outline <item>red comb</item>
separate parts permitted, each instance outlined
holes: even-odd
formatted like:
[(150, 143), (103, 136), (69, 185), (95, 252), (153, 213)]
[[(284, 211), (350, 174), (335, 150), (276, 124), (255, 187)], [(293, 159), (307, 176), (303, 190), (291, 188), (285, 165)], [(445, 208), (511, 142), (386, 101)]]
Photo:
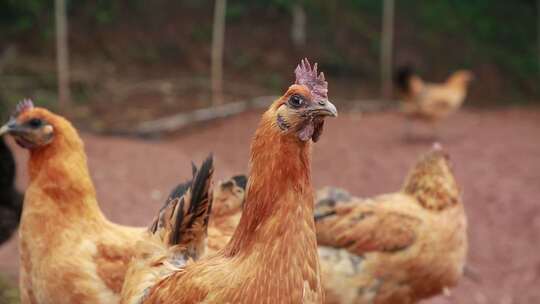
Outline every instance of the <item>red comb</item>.
[(17, 117), (18, 116), (22, 113), (35, 107), (31, 99), (24, 99), (17, 104), (15, 110), (13, 114), (13, 117)]
[(307, 59), (308, 58), (304, 58), (295, 70), (296, 82), (294, 83), (306, 86), (310, 90), (312, 94), (319, 96), (317, 97), (327, 98), (328, 88), (328, 84), (325, 80), (324, 73), (318, 74), (317, 69), (317, 63), (314, 64), (313, 69)]

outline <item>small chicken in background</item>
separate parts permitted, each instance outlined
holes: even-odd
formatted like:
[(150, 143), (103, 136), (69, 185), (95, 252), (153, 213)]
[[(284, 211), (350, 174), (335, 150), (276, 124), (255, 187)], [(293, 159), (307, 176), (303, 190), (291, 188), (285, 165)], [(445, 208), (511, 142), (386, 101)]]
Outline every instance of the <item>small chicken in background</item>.
[(15, 188), (16, 164), (12, 152), (4, 140), (0, 135), (0, 245), (7, 241), (18, 227), (23, 205), (23, 195)]
[(431, 123), (435, 129), (439, 122), (455, 112), (461, 107), (467, 95), (468, 87), (474, 76), (470, 71), (464, 70), (459, 70), (451, 74), (444, 83), (429, 83), (425, 82), (409, 67), (401, 67), (396, 74), (395, 81), (401, 92), (401, 100), (402, 110), (409, 120), (418, 119)]
[[(324, 296), (322, 291), (313, 214), (314, 201), (311, 183), (311, 141), (316, 142), (322, 135), (324, 120), (327, 116), (337, 116), (337, 111), (327, 98), (327, 83), (322, 74), (318, 74), (316, 64), (314, 68), (304, 59), (295, 71), (296, 81), (281, 98), (275, 101), (263, 115), (251, 144), (249, 178), (243, 211), (238, 225), (230, 240), (223, 249), (194, 261), (181, 258), (186, 255), (163, 241), (165, 247), (170, 246), (164, 255), (161, 248), (154, 251), (165, 256), (166, 262), (175, 266), (174, 272), (165, 274), (152, 286), (145, 285), (143, 281), (160, 273), (161, 264), (147, 264), (146, 275), (139, 267), (132, 278), (129, 270), (122, 293), (122, 303), (322, 303)], [(154, 252), (135, 258), (132, 266), (144, 265), (145, 256), (153, 256)]]
[(467, 251), (466, 218), (459, 190), (450, 167), (447, 154), (437, 145), (419, 161), (411, 171), (401, 191), (368, 199), (354, 198), (342, 190), (326, 189), (318, 193), (315, 214), (320, 256), (327, 304), (343, 303), (414, 303), (441, 293), (451, 287), (455, 286), (463, 274)]

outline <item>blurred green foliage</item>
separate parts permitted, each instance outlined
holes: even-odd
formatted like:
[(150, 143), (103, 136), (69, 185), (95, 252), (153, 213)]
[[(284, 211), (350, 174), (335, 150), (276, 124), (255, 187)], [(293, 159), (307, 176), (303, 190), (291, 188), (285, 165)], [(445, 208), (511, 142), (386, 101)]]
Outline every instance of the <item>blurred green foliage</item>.
[(477, 55), (489, 58), (500, 65), (509, 72), (512, 72), (521, 77), (532, 77), (539, 74), (539, 70), (536, 29), (539, 16), (535, 16), (535, 0), (507, 1), (479, 0), (461, 1), (457, 0), (445, 1), (434, 1), (408, 0), (401, 3), (400, 8), (406, 9), (408, 14), (415, 16), (419, 23), (424, 25), (426, 30), (439, 34), (447, 34), (458, 35), (463, 39), (463, 43), (474, 45), (474, 51)]
[[(523, 89), (539, 93), (537, 82), (540, 75), (540, 66), (538, 62), (536, 0), (453, 0), (439, 1), (417, 0), (396, 0), (396, 34), (398, 38), (405, 28), (414, 35), (415, 52), (431, 66), (435, 62), (442, 69), (452, 69), (457, 66), (474, 68), (475, 65), (486, 63), (497, 66), (502, 73), (512, 75)], [(343, 0), (337, 1), (315, 0), (229, 0), (227, 5), (227, 21), (232, 24), (236, 22), (256, 25), (261, 12), (272, 12), (271, 16), (279, 16), (276, 22), (276, 29), (282, 30), (278, 22), (289, 22), (291, 9), (296, 2), (303, 5), (308, 13), (308, 39), (308, 43), (316, 43), (322, 60), (333, 73), (346, 75), (361, 74), (377, 79), (378, 61), (373, 59), (379, 56), (380, 29), (382, 0)], [(182, 11), (182, 7), (196, 8), (207, 12), (208, 17), (199, 24), (187, 30), (193, 42), (204, 44), (211, 40), (211, 19), (213, 0), (155, 0), (151, 2), (140, 0), (115, 0), (76, 1), (68, 0), (68, 12), (73, 23), (86, 31), (92, 31), (96, 28), (106, 29), (115, 24), (138, 24), (143, 27), (159, 29), (167, 24), (165, 19)], [(0, 4), (0, 43), (28, 37), (52, 38), (54, 5), (53, 0), (2, 0)], [(188, 56), (188, 51), (174, 43), (167, 45), (151, 45), (140, 47), (146, 40), (134, 41), (137, 54), (133, 59), (150, 63), (163, 58), (165, 54)], [(249, 66), (245, 58), (257, 57), (252, 54), (239, 54), (242, 58), (230, 60), (235, 67)], [(160, 40), (156, 38), (160, 44), (166, 44), (166, 38)], [(396, 54), (400, 52), (400, 44), (396, 44)], [(110, 44), (102, 42), (107, 49)]]
[(50, 0), (46, 1), (34, 0), (4, 0), (0, 2), (0, 23), (3, 34), (18, 34), (40, 26), (45, 22), (47, 22), (45, 14), (52, 11), (54, 3)]

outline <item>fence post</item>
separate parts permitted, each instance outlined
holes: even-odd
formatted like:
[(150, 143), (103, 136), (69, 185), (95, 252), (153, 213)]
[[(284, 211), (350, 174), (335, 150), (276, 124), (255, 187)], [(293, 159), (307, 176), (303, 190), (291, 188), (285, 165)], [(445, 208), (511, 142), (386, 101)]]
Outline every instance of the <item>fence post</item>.
[(216, 106), (223, 103), (223, 58), (224, 46), (225, 24), (226, 4), (226, 0), (215, 0), (212, 41), (211, 62), (211, 73), (212, 105)]
[(298, 48), (303, 47), (306, 43), (306, 19), (307, 19), (305, 10), (302, 4), (297, 1), (293, 4), (291, 13), (292, 15), (291, 36), (294, 46)]
[(537, 0), (537, 35), (538, 59), (537, 57), (538, 61), (537, 63), (538, 65), (538, 75), (540, 79), (540, 0)]
[(391, 98), (393, 88), (392, 77), (392, 52), (393, 44), (394, 22), (394, 0), (384, 0), (383, 7), (382, 26), (381, 49), (380, 61), (381, 69), (380, 73), (381, 77), (381, 99), (388, 100)]
[(68, 26), (66, 12), (66, 4), (65, 0), (55, 0), (55, 12), (56, 34), (56, 48), (57, 62), (58, 84), (59, 104), (62, 110), (71, 105), (70, 83), (69, 72), (69, 61), (68, 36)]

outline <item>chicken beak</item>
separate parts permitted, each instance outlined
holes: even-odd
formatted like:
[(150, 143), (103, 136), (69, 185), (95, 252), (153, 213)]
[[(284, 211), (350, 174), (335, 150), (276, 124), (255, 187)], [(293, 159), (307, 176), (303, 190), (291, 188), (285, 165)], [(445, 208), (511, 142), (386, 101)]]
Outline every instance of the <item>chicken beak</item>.
[(12, 134), (18, 134), (23, 132), (23, 129), (19, 127), (14, 119), (12, 118), (5, 124), (1, 127), (0, 128), (0, 136), (1, 136), (7, 133)]
[(310, 110), (311, 113), (318, 116), (324, 116), (337, 117), (338, 113), (336, 107), (328, 100), (319, 100)]
[(0, 128), (0, 136), (4, 135), (5, 133), (9, 133), (12, 129), (14, 124), (12, 123), (14, 122), (10, 121), (9, 122), (5, 124), (1, 127)]

